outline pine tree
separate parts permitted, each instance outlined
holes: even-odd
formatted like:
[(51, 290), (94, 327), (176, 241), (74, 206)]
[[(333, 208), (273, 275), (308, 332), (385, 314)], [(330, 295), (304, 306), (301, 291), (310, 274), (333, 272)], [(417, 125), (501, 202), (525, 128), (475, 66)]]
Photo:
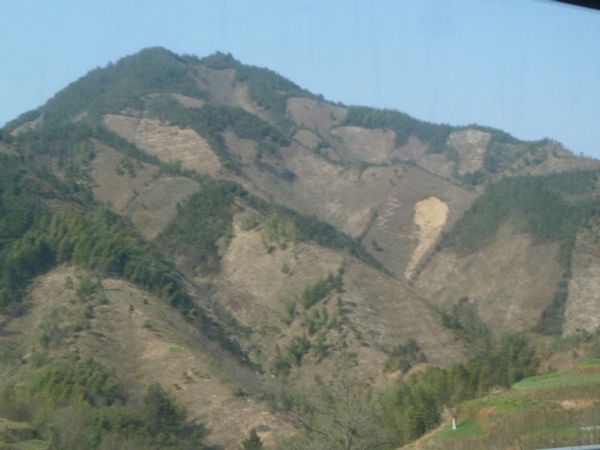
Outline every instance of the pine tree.
[(252, 429), (250, 433), (248, 438), (243, 441), (241, 450), (260, 450), (265, 449), (262, 442), (256, 431), (256, 429)]

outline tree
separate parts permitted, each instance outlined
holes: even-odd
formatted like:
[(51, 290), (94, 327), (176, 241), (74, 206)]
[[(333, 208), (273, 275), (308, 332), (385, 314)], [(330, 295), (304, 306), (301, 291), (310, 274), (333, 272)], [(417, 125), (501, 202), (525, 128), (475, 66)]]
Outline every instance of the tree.
[(264, 449), (263, 444), (255, 429), (253, 428), (250, 433), (247, 439), (242, 442), (242, 450), (260, 450)]
[(153, 383), (148, 388), (144, 400), (145, 411), (150, 428), (156, 433), (164, 432), (169, 433), (176, 432), (184, 422), (185, 416), (185, 412), (180, 408), (176, 404), (159, 383)]
[(286, 443), (282, 448), (288, 450), (368, 450), (384, 448), (395, 443), (396, 438), (388, 435), (387, 430), (381, 427), (383, 411), (378, 403), (372, 398), (368, 385), (360, 380), (356, 365), (348, 355), (342, 355), (341, 360), (336, 362), (332, 376), (326, 380), (317, 378), (314, 385), (303, 392), (310, 392), (310, 396), (290, 394), (286, 400), (289, 416), (303, 432)]

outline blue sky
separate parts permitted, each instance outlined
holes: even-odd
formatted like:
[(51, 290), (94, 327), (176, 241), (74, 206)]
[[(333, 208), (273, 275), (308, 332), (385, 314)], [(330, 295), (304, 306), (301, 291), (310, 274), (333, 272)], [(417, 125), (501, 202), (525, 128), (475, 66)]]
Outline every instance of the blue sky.
[(85, 0), (0, 0), (0, 53), (3, 57), (0, 72), (0, 125), (14, 117), (45, 102), (53, 94), (88, 71), (148, 46), (162, 46), (177, 52), (204, 56), (218, 50), (230, 52), (242, 62), (269, 67), (312, 91), (334, 101), (398, 109), (421, 119), (457, 125), (475, 123), (501, 128), (522, 139), (555, 138), (572, 150), (600, 158), (600, 13), (541, 0), (193, 0)]

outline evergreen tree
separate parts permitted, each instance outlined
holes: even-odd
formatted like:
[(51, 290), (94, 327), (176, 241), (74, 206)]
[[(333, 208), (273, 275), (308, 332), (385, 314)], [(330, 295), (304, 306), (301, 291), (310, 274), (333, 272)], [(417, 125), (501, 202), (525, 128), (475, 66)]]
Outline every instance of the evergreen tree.
[(263, 444), (255, 429), (253, 428), (250, 433), (247, 439), (242, 442), (242, 446), (241, 450), (260, 450), (264, 449)]

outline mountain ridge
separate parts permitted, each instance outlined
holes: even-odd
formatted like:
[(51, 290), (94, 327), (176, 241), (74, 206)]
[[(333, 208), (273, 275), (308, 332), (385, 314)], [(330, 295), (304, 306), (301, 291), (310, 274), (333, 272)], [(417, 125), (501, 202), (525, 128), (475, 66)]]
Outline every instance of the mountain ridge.
[[(269, 407), (260, 396), (277, 398), (277, 388), (255, 388), (253, 379), (278, 383), (291, 390), (315, 388), (315, 378), (333, 376), (338, 358), (349, 358), (361, 380), (383, 389), (419, 363), (449, 368), (492, 350), (494, 339), (507, 332), (521, 332), (540, 351), (548, 351), (553, 342), (571, 338), (576, 348), (596, 332), (598, 323), (581, 319), (600, 312), (592, 300), (600, 268), (600, 248), (594, 237), (599, 217), (600, 162), (573, 155), (553, 140), (521, 141), (502, 131), (476, 125), (455, 127), (424, 122), (397, 111), (333, 104), (267, 69), (244, 65), (229, 54), (218, 53), (201, 59), (152, 47), (93, 71), (66, 87), (41, 107), (10, 122), (0, 133), (0, 151), (7, 154), (6, 177), (6, 192), (17, 193), (4, 199), (7, 217), (21, 217), (15, 201), (31, 187), (32, 174), (38, 173), (39, 187), (26, 197), (33, 218), (40, 207), (40, 218), (1, 225), (11, 232), (0, 245), (5, 293), (18, 287), (19, 298), (7, 294), (3, 306), (34, 315), (45, 302), (27, 303), (30, 282), (71, 270), (71, 265), (98, 278), (99, 292), (120, 280), (148, 293), (135, 293), (130, 316), (141, 309), (148, 316), (155, 301), (171, 305), (219, 351), (206, 352), (191, 345), (183, 351), (205, 359), (213, 372), (234, 381), (219, 383), (224, 403), (207, 416), (203, 404), (185, 404), (210, 427), (219, 431), (219, 414), (228, 414), (248, 394), (268, 424), (252, 420), (229, 436), (223, 430), (208, 435), (211, 443), (233, 449), (253, 427), (273, 446), (274, 434), (295, 428), (293, 411)], [(170, 386), (176, 398), (185, 402), (185, 385), (200, 392), (201, 378), (176, 375)], [(70, 342), (81, 342), (110, 324), (90, 321), (90, 333), (64, 328)], [(226, 362), (231, 358), (256, 374), (237, 379)], [(59, 345), (46, 356), (69, 358), (71, 353)], [(162, 334), (149, 315), (144, 333)], [(105, 357), (103, 362), (121, 374), (118, 360)], [(172, 337), (182, 343), (190, 338), (173, 332)], [(25, 349), (33, 340), (15, 341)]]

